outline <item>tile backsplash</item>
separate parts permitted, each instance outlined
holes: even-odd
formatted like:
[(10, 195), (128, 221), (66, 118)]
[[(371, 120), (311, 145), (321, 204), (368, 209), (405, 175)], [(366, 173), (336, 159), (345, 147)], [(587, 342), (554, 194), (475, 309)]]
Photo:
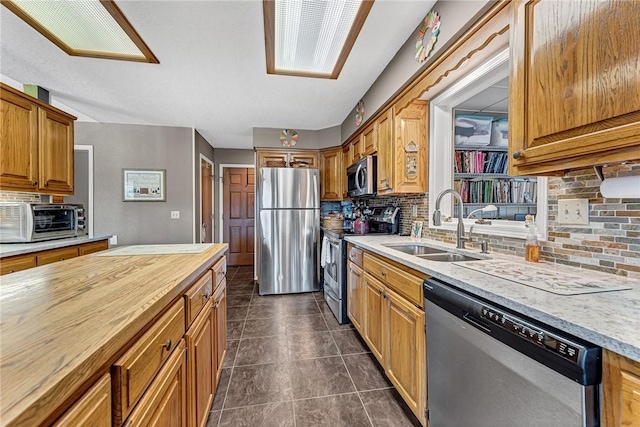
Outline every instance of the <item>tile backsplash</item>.
[[(548, 179), (548, 240), (541, 243), (541, 260), (640, 279), (640, 199), (604, 199), (599, 190), (600, 182), (592, 167), (569, 172), (563, 177), (553, 177)], [(369, 206), (395, 205), (401, 208), (400, 234), (410, 234), (411, 221), (424, 221), (423, 236), (437, 240), (455, 243), (455, 232), (428, 229), (428, 193), (404, 196), (382, 197), (365, 200)], [(572, 199), (575, 198), (589, 198), (589, 224), (582, 226), (568, 226), (557, 224), (558, 199)], [(492, 251), (524, 257), (524, 239), (484, 235)], [(605, 167), (605, 174), (608, 178), (632, 175), (640, 175), (640, 164)], [(417, 216), (411, 215), (415, 204)]]
[(0, 202), (18, 202), (37, 203), (41, 203), (41, 195), (34, 193), (17, 192), (7, 191), (0, 191)]

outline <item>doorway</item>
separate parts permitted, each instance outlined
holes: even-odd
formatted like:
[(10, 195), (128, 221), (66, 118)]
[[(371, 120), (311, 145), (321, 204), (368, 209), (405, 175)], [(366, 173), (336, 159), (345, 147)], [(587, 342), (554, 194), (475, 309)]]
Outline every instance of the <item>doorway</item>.
[(214, 168), (213, 163), (208, 158), (201, 154), (200, 159), (200, 205), (201, 209), (200, 216), (200, 243), (212, 243), (214, 230), (213, 225), (213, 172)]
[(93, 192), (93, 172), (94, 166), (93, 159), (93, 146), (89, 145), (74, 145), (74, 194), (69, 196), (64, 196), (64, 203), (75, 204), (82, 204), (85, 210), (86, 224), (89, 237), (94, 237)]
[(223, 190), (222, 211), (222, 241), (228, 243), (227, 263), (231, 266), (252, 266), (254, 262), (255, 198), (255, 176), (253, 167), (223, 167), (222, 179)]

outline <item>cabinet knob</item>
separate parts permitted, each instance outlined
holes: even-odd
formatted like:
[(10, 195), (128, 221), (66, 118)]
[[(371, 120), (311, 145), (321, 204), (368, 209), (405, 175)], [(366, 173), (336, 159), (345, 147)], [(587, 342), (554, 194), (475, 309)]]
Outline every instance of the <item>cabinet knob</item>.
[(37, 186), (38, 185), (38, 181), (33, 181), (32, 184), (33, 186)]
[(205, 301), (209, 299), (210, 296), (209, 293), (204, 293), (203, 296), (203, 300), (205, 300)]
[(49, 183), (47, 180), (44, 185), (45, 185), (46, 188), (49, 184)]
[(386, 273), (383, 269), (381, 272), (381, 275), (384, 277), (386, 277)]
[(172, 340), (170, 339), (162, 346), (165, 350), (170, 351), (172, 344)]
[(515, 160), (516, 158), (516, 160), (524, 157), (523, 153), (519, 151), (517, 151), (512, 154), (512, 156)]

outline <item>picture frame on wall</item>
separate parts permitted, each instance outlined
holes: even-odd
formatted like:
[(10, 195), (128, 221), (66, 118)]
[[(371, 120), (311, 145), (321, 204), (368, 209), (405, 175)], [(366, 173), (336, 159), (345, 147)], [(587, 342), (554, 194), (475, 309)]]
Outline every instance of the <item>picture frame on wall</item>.
[(139, 201), (150, 202), (166, 202), (166, 169), (123, 169), (123, 202), (130, 202)]

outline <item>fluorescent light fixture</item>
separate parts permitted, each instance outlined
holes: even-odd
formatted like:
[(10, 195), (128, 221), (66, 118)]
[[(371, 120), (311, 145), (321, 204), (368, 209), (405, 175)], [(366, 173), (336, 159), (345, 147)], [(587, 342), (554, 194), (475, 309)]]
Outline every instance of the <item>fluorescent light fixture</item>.
[(336, 79), (339, 74), (373, 4), (373, 0), (263, 0), (267, 65), (267, 73)]
[(158, 60), (112, 0), (2, 0), (2, 4), (68, 54), (74, 56), (80, 56), (154, 63), (159, 63)]

